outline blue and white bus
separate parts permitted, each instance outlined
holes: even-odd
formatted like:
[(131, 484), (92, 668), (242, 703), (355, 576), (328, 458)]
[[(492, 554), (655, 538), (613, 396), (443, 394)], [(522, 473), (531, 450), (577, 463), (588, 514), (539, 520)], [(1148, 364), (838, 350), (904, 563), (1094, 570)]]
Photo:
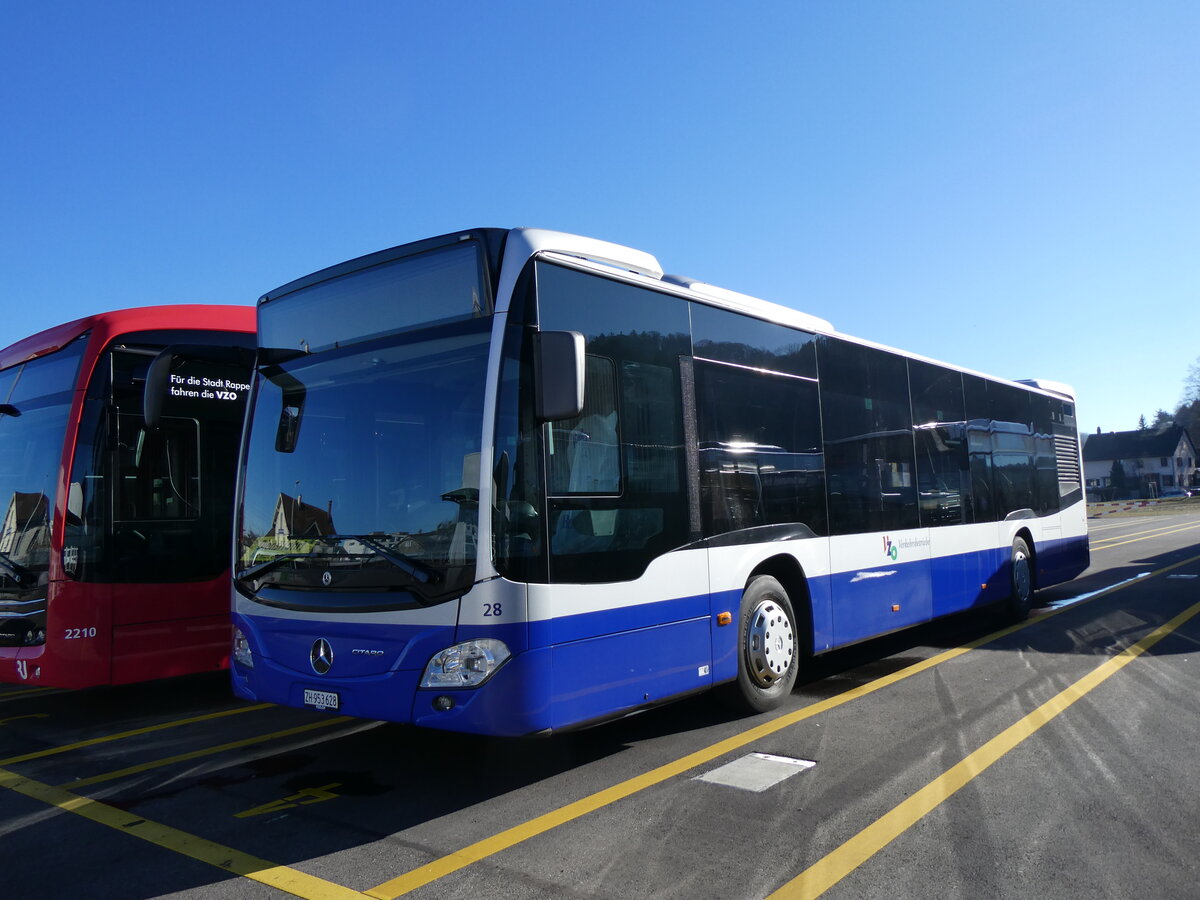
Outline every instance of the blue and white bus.
[(258, 359), (244, 439), (235, 555), (233, 685), (245, 698), (465, 732), (520, 735), (580, 727), (715, 687), (750, 710), (771, 710), (788, 695), (807, 657), (960, 611), (997, 603), (1024, 617), (1035, 590), (1075, 577), (1090, 561), (1073, 395), (1063, 384), (992, 378), (839, 334), (823, 319), (689, 279), (665, 275), (653, 255), (605, 242), (541, 229), (478, 229), (408, 244), (322, 270), (263, 296), (258, 307)]

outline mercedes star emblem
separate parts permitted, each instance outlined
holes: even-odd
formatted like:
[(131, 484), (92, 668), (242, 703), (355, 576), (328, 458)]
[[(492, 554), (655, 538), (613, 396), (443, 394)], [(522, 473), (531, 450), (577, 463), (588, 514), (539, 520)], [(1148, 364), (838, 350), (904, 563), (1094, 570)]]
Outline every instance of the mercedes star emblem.
[(313, 643), (310, 653), (310, 663), (314, 671), (320, 675), (326, 674), (331, 668), (334, 656), (332, 648), (328, 641), (322, 638)]
[(323, 585), (327, 587), (331, 585), (332, 580), (332, 576), (331, 572), (327, 570), (322, 575), (322, 581)]

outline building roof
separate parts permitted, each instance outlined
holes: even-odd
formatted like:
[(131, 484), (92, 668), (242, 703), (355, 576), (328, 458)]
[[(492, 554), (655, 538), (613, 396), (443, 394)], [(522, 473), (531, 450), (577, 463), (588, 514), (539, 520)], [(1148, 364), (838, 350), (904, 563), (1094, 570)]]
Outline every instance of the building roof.
[(1182, 437), (1187, 437), (1189, 446), (1192, 442), (1185, 429), (1176, 426), (1160, 431), (1149, 429), (1088, 435), (1083, 451), (1084, 461), (1090, 461), (1163, 457), (1173, 457)]
[(335, 533), (330, 512), (303, 502), (299, 497), (292, 497), (281, 492), (278, 496), (273, 521), (273, 528), (282, 530), (286, 536), (318, 537)]

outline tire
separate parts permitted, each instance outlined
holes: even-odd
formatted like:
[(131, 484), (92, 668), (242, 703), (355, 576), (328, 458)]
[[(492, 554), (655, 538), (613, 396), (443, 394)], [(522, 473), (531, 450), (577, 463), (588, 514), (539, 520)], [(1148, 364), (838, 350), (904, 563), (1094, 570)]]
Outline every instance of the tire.
[(1026, 619), (1033, 607), (1033, 588), (1032, 555), (1026, 541), (1019, 537), (1014, 540), (1012, 550), (1010, 572), (1011, 589), (1007, 607), (1010, 617), (1017, 621)]
[(741, 710), (762, 713), (778, 707), (789, 695), (797, 679), (801, 654), (799, 629), (790, 599), (781, 584), (771, 576), (759, 576), (751, 581), (744, 592), (741, 603), (738, 642), (738, 675), (735, 683), (728, 686), (727, 698), (730, 705)]

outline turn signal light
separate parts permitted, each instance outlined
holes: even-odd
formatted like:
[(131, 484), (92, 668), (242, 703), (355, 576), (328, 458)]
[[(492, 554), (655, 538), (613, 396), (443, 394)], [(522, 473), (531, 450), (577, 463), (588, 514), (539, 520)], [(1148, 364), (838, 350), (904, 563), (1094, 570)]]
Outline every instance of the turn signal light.
[(732, 623), (732, 613), (726, 611), (718, 614), (717, 619), (717, 624), (720, 626), (726, 626)]

